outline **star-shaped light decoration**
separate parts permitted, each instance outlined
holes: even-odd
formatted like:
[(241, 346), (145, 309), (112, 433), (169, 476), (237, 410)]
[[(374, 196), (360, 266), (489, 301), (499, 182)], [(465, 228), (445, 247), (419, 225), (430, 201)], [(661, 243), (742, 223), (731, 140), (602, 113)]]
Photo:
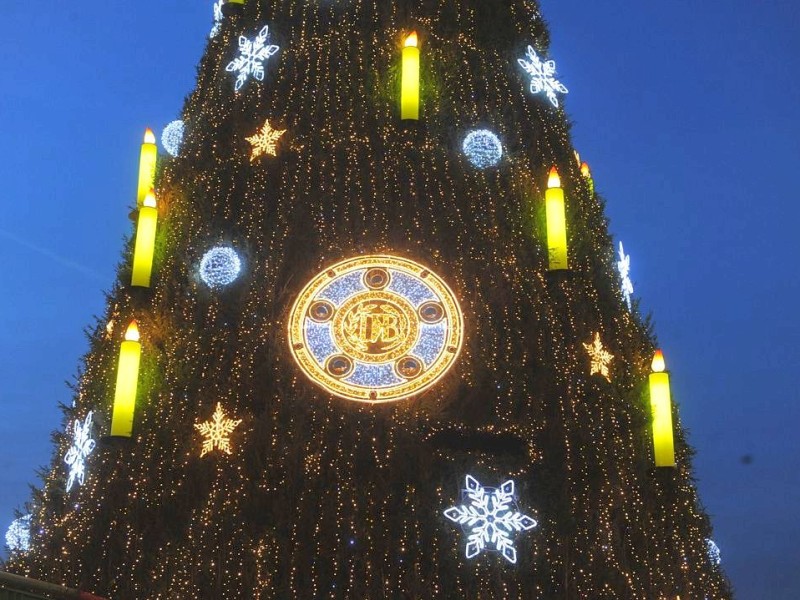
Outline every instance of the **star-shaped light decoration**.
[(66, 490), (68, 493), (76, 482), (80, 485), (83, 485), (85, 481), (85, 464), (86, 460), (96, 446), (95, 440), (90, 437), (93, 420), (93, 411), (90, 411), (83, 422), (76, 420), (73, 425), (73, 435), (72, 444), (64, 457), (64, 461), (68, 467), (68, 480), (66, 486)]
[(214, 4), (213, 8), (214, 20), (214, 24), (209, 34), (209, 37), (212, 38), (216, 37), (219, 33), (221, 29), (224, 16), (222, 10), (222, 6), (225, 0), (217, 0)]
[(262, 128), (254, 135), (245, 139), (252, 144), (251, 162), (255, 161), (259, 156), (264, 155), (276, 156), (277, 152), (277, 142), (287, 130), (279, 130), (272, 128), (268, 119)]
[(235, 420), (227, 419), (219, 402), (211, 420), (201, 423), (195, 424), (195, 428), (199, 431), (204, 438), (201, 454), (201, 458), (216, 448), (227, 454), (232, 454), (232, 449), (230, 443), (230, 435), (234, 430), (243, 420)]
[(515, 502), (515, 485), (513, 480), (506, 481), (498, 488), (484, 488), (475, 478), (466, 475), (466, 487), (462, 492), (462, 499), (466, 502), (460, 506), (451, 507), (444, 511), (445, 517), (461, 526), (468, 535), (466, 549), (466, 558), (473, 558), (485, 550), (500, 552), (508, 562), (515, 564), (517, 560), (517, 553), (511, 538), (512, 533), (531, 530), (538, 525), (536, 521), (518, 511)]
[(238, 42), (239, 52), (237, 57), (226, 66), (226, 71), (237, 73), (237, 78), (234, 91), (239, 91), (251, 76), (259, 81), (263, 81), (265, 76), (265, 61), (279, 51), (279, 46), (267, 43), (269, 36), (269, 28), (266, 24), (252, 41), (241, 35)]
[(568, 94), (568, 89), (560, 82), (555, 78), (556, 68), (556, 64), (554, 60), (542, 61), (532, 46), (528, 46), (527, 51), (527, 59), (518, 59), (518, 62), (531, 77), (530, 92), (535, 95), (544, 92), (551, 103), (554, 107), (559, 108), (559, 103), (557, 93), (564, 94)]
[(599, 374), (610, 381), (609, 364), (615, 357), (605, 349), (601, 341), (599, 332), (595, 334), (593, 342), (583, 344), (589, 355), (591, 362), (590, 369), (590, 375)]
[(631, 299), (634, 292), (634, 288), (630, 276), (630, 255), (626, 255), (624, 249), (622, 242), (619, 242), (619, 256), (620, 260), (617, 262), (617, 266), (621, 280), (621, 292), (630, 311), (632, 307), (632, 303)]

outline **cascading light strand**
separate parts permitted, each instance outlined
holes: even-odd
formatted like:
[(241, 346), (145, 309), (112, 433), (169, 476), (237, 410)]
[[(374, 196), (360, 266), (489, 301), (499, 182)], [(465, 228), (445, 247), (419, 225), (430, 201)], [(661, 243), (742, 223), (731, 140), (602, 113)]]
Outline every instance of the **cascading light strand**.
[(549, 262), (549, 270), (568, 270), (568, 253), (566, 229), (565, 204), (564, 192), (561, 186), (561, 181), (557, 170), (554, 165), (549, 173), (548, 186), (545, 197), (546, 205), (547, 235)]
[(132, 437), (136, 397), (138, 384), (141, 349), (140, 336), (137, 324), (135, 320), (130, 323), (120, 348), (116, 385), (112, 417), (111, 436), (128, 438)]
[(675, 467), (674, 437), (672, 417), (672, 407), (669, 375), (667, 371), (662, 350), (657, 350), (652, 363), (653, 372), (649, 376), (650, 401), (653, 420), (653, 436), (655, 463), (657, 467)]
[(154, 254), (158, 214), (157, 204), (155, 196), (151, 190), (147, 195), (139, 211), (132, 269), (131, 285), (137, 287), (150, 287)]
[(405, 39), (402, 55), (401, 109), (401, 120), (418, 120), (420, 109), (420, 51), (417, 32), (412, 32)]
[(156, 138), (152, 130), (148, 127), (145, 132), (143, 143), (141, 147), (140, 156), (137, 201), (137, 206), (141, 206), (150, 190), (154, 188), (155, 177), (158, 151), (157, 152)]

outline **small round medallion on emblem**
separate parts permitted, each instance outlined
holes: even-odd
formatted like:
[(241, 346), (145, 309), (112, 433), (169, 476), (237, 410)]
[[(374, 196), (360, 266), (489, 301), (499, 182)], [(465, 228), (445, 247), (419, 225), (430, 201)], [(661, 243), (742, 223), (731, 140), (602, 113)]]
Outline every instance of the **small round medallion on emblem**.
[(342, 355), (335, 355), (328, 359), (325, 367), (327, 372), (334, 377), (338, 379), (346, 377), (351, 374), (354, 368), (353, 362), (349, 357)]
[(419, 376), (423, 370), (423, 365), (420, 360), (412, 356), (406, 356), (396, 362), (395, 367), (397, 374), (405, 379), (412, 379)]
[(378, 290), (386, 288), (390, 282), (390, 273), (384, 268), (379, 267), (377, 268), (372, 268), (367, 271), (364, 277), (364, 282), (367, 287), (373, 290)]
[(441, 303), (437, 302), (425, 302), (419, 307), (418, 312), (420, 317), (425, 323), (432, 324), (438, 323), (444, 319), (445, 313), (444, 309)]
[(314, 321), (320, 323), (324, 323), (328, 321), (333, 317), (335, 310), (333, 304), (325, 300), (318, 300), (313, 303), (309, 309), (309, 317)]

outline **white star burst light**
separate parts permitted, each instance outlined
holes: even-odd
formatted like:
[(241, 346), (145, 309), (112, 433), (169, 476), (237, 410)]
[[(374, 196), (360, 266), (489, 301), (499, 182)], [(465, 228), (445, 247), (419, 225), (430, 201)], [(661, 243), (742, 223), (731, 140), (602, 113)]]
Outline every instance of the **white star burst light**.
[(217, 0), (214, 4), (213, 10), (214, 12), (214, 24), (209, 34), (209, 37), (212, 38), (216, 37), (219, 33), (221, 29), (223, 18), (222, 6), (225, 0)]
[(259, 81), (263, 81), (265, 73), (264, 62), (279, 51), (279, 46), (267, 44), (269, 33), (269, 28), (266, 24), (254, 39), (250, 40), (243, 36), (238, 37), (239, 55), (226, 66), (226, 71), (238, 73), (235, 88), (238, 93), (251, 75)]
[(559, 103), (557, 93), (564, 94), (568, 94), (568, 89), (554, 77), (556, 72), (556, 64), (554, 60), (543, 61), (539, 58), (536, 52), (532, 46), (528, 46), (527, 51), (527, 59), (518, 59), (519, 63), (531, 77), (530, 90), (532, 94), (538, 94), (544, 92), (554, 107), (559, 108)]
[(13, 552), (28, 552), (30, 548), (30, 529), (32, 516), (28, 514), (13, 521), (8, 530), (5, 537), (7, 547)]
[(73, 427), (73, 438), (72, 445), (65, 455), (64, 460), (69, 469), (68, 482), (67, 480), (66, 490), (68, 493), (76, 482), (80, 485), (83, 485), (85, 481), (85, 462), (89, 455), (95, 448), (96, 444), (95, 440), (90, 437), (93, 419), (93, 412), (90, 411), (82, 424), (79, 419), (75, 421)]
[(618, 270), (621, 278), (621, 291), (628, 307), (631, 311), (632, 303), (631, 298), (634, 292), (634, 288), (630, 276), (630, 255), (626, 255), (624, 249), (622, 242), (619, 242), (619, 255), (620, 259), (617, 263)]
[(514, 496), (515, 486), (513, 479), (505, 482), (498, 488), (484, 488), (475, 478), (466, 475), (466, 487), (462, 492), (462, 499), (470, 503), (449, 508), (443, 513), (449, 520), (460, 525), (468, 535), (466, 549), (466, 556), (469, 560), (487, 549), (500, 552), (505, 559), (514, 565), (517, 560), (517, 553), (511, 538), (511, 533), (532, 530), (538, 523), (530, 517), (520, 513), (517, 509)]

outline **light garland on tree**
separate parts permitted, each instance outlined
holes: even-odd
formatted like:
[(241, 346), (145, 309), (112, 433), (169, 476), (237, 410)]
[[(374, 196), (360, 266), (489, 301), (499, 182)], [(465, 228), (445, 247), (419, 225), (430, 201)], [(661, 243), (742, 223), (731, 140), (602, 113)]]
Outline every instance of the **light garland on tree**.
[(537, 526), (537, 522), (532, 518), (521, 513), (517, 509), (515, 499), (515, 485), (513, 480), (506, 481), (498, 488), (485, 488), (472, 476), (466, 475), (466, 488), (462, 492), (462, 499), (466, 504), (449, 508), (443, 512), (445, 517), (462, 527), (468, 535), (466, 547), (466, 556), (469, 560), (487, 549), (499, 552), (509, 562), (513, 564), (517, 563), (517, 552), (510, 537), (514, 533), (531, 530)]
[(6, 545), (11, 552), (20, 552), (24, 553), (30, 551), (30, 532), (32, 515), (28, 514), (14, 520), (9, 527), (5, 535)]
[(559, 108), (559, 103), (557, 94), (568, 94), (568, 89), (554, 77), (556, 70), (556, 64), (554, 60), (542, 61), (532, 46), (528, 46), (527, 51), (527, 59), (518, 59), (518, 62), (531, 77), (530, 92), (535, 95), (544, 92), (548, 99), (554, 107)]
[(201, 280), (212, 289), (220, 289), (233, 283), (238, 277), (242, 268), (242, 261), (238, 254), (233, 248), (225, 246), (219, 246), (211, 249), (205, 253), (201, 260), (199, 269)]
[(623, 244), (620, 240), (619, 247), (619, 261), (617, 262), (617, 266), (621, 280), (621, 292), (629, 310), (632, 308), (632, 296), (634, 292), (634, 288), (630, 276), (630, 255), (626, 255), (624, 249)]
[(614, 355), (607, 351), (603, 346), (599, 332), (596, 334), (592, 343), (584, 343), (583, 345), (590, 357), (590, 375), (598, 374), (610, 381), (610, 375), (609, 364), (614, 359)]
[(234, 420), (226, 418), (220, 402), (218, 403), (215, 412), (210, 420), (202, 423), (195, 424), (195, 427), (204, 439), (200, 456), (202, 457), (216, 449), (230, 455), (232, 452), (230, 441), (230, 435), (243, 420)]
[(181, 120), (174, 120), (167, 125), (162, 132), (161, 140), (163, 146), (167, 153), (174, 157), (177, 157), (182, 146), (185, 132), (185, 123)]
[(90, 437), (93, 420), (93, 411), (90, 411), (81, 424), (81, 420), (76, 420), (73, 425), (73, 434), (71, 446), (64, 457), (64, 461), (68, 467), (68, 478), (65, 491), (69, 492), (76, 482), (80, 485), (83, 485), (85, 481), (86, 467), (85, 463), (88, 457), (96, 447), (96, 441)]
[(245, 138), (252, 146), (250, 161), (253, 162), (260, 156), (264, 155), (277, 156), (277, 142), (287, 130), (279, 130), (272, 128), (268, 119), (257, 133), (252, 136)]
[(502, 143), (496, 134), (489, 130), (483, 129), (470, 131), (465, 138), (462, 145), (462, 150), (472, 165), (480, 169), (486, 169), (497, 165), (501, 160), (503, 153)]
[(265, 74), (264, 63), (280, 49), (277, 45), (267, 44), (269, 33), (269, 28), (266, 24), (252, 41), (241, 35), (238, 42), (239, 55), (226, 66), (226, 71), (237, 73), (237, 78), (234, 91), (239, 91), (251, 75), (259, 81), (263, 81)]

